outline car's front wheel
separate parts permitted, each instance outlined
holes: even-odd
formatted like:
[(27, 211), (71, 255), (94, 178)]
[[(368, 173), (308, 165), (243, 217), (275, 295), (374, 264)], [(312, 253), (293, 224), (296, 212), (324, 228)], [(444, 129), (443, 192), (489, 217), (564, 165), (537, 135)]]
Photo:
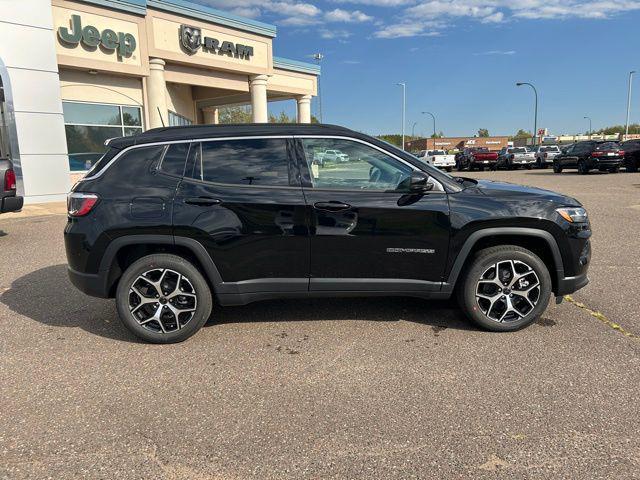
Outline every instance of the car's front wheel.
[(561, 173), (563, 169), (562, 168), (559, 163), (560, 162), (554, 161), (553, 164), (553, 172), (556, 173)]
[(182, 257), (169, 254), (152, 254), (135, 261), (126, 269), (119, 282), (116, 294), (117, 309), (122, 322), (133, 334), (146, 341), (153, 343), (174, 343), (184, 341), (198, 331), (208, 321), (212, 308), (212, 296), (207, 282), (195, 266)]
[(537, 320), (547, 307), (551, 293), (552, 284), (549, 272), (543, 261), (531, 251), (515, 245), (505, 245), (485, 249), (478, 252), (465, 272), (458, 290), (458, 300), (465, 314), (475, 323), (484, 328), (494, 331), (513, 331), (524, 327)]

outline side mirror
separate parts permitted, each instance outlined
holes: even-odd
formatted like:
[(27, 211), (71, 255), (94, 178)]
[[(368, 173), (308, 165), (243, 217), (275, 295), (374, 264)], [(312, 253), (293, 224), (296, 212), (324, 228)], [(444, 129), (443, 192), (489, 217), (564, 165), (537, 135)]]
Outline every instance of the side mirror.
[(429, 191), (433, 189), (434, 184), (429, 182), (429, 176), (423, 172), (415, 171), (411, 174), (410, 180), (409, 187), (410, 192), (415, 193), (424, 193)]

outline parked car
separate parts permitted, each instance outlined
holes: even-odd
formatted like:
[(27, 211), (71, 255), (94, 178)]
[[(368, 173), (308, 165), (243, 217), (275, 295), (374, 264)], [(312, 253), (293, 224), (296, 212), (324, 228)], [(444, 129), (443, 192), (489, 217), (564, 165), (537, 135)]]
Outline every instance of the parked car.
[[(114, 297), (122, 323), (134, 334), (153, 343), (173, 343), (191, 337), (210, 317), (215, 296), (217, 306), (241, 305), (260, 300), (289, 297), (404, 296), (447, 299), (455, 292), (465, 314), (480, 326), (495, 331), (513, 331), (539, 319), (553, 293), (557, 299), (586, 285), (590, 254), (588, 215), (577, 200), (559, 193), (505, 183), (453, 177), (380, 140), (342, 127), (310, 124), (250, 125), (240, 126), (212, 125), (153, 129), (139, 135), (109, 140), (107, 152), (68, 195), (68, 221), (64, 232), (69, 278), (84, 293), (100, 297)], [(343, 169), (312, 169), (314, 150), (337, 149), (360, 161), (346, 163)]]
[(498, 159), (494, 166), (495, 169), (502, 167), (511, 170), (523, 166), (528, 169), (532, 168), (535, 162), (535, 155), (526, 147), (505, 147), (498, 153)]
[(7, 158), (0, 158), (0, 177), (3, 182), (2, 184), (3, 188), (0, 194), (0, 213), (4, 213), (20, 211), (23, 206), (23, 197), (18, 195), (17, 196), (16, 183), (16, 175), (11, 161)]
[(457, 171), (461, 171), (467, 169), (471, 171), (477, 168), (482, 171), (485, 167), (494, 168), (498, 157), (498, 152), (489, 151), (486, 147), (472, 147), (470, 148), (465, 148), (457, 154), (455, 158)]
[(449, 154), (443, 150), (425, 150), (418, 152), (417, 157), (422, 160), (437, 168), (444, 169), (450, 173), (455, 165), (455, 155)]
[(560, 173), (566, 168), (577, 169), (580, 174), (588, 174), (590, 170), (596, 169), (602, 171), (608, 171), (612, 173), (617, 173), (623, 161), (625, 152), (621, 149), (618, 142), (589, 140), (575, 143), (569, 146), (560, 154), (555, 157), (553, 161), (553, 169), (555, 173)]
[(561, 153), (560, 148), (556, 145), (540, 145), (542, 146), (537, 146), (532, 149), (535, 156), (535, 162), (537, 167), (541, 169), (547, 168), (548, 165), (552, 165), (555, 157)]
[(349, 161), (349, 156), (338, 150), (326, 150), (322, 156), (323, 162), (337, 162), (335, 163), (345, 162)]
[(621, 148), (624, 152), (624, 165), (627, 172), (637, 172), (640, 167), (640, 139), (635, 139), (626, 141), (621, 144)]

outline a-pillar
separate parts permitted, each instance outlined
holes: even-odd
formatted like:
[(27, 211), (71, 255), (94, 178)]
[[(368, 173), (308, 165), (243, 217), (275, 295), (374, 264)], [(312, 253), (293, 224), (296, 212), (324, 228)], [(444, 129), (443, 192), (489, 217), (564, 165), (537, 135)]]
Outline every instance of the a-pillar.
[(203, 119), (205, 124), (219, 124), (219, 107), (203, 107)]
[(267, 87), (268, 75), (256, 75), (250, 77), (250, 89), (252, 112), (252, 122), (257, 123), (268, 123), (267, 95)]
[(304, 95), (297, 98), (297, 117), (298, 123), (311, 123), (311, 95)]
[(164, 68), (165, 66), (165, 61), (157, 58), (153, 58), (149, 60), (150, 66), (150, 72), (147, 84), (150, 128), (168, 126), (168, 120), (166, 96), (166, 85)]

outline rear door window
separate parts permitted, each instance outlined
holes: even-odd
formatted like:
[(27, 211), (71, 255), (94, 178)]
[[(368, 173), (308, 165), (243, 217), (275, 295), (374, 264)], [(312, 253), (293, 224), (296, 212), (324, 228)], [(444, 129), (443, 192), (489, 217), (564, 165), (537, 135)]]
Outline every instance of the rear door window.
[(184, 172), (185, 164), (188, 152), (189, 152), (189, 143), (177, 143), (168, 145), (161, 164), (161, 170), (168, 174), (182, 177)]
[(289, 186), (297, 184), (296, 176), (289, 159), (287, 140), (282, 138), (270, 138), (206, 141), (192, 144), (189, 164), (191, 169), (190, 177), (203, 181), (221, 184), (234, 185), (269, 186)]

